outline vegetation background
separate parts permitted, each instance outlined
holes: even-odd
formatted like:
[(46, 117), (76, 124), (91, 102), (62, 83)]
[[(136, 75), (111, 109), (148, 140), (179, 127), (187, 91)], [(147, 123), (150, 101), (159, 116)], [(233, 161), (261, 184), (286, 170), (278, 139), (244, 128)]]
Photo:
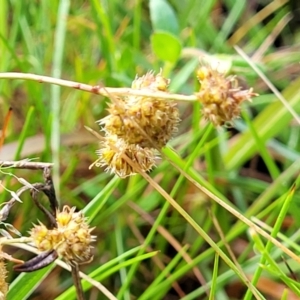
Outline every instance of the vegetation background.
[[(149, 176), (154, 180), (148, 183), (140, 174), (122, 180), (95, 167), (89, 170), (89, 165), (97, 158), (95, 152), (99, 143), (83, 126), (88, 126), (98, 131), (99, 127), (95, 122), (105, 116), (109, 99), (82, 91), (30, 81), (0, 79), (0, 129), (9, 106), (14, 109), (0, 154), (0, 161), (39, 157), (37, 161), (54, 162), (53, 175), (61, 205), (67, 204), (84, 210), (95, 230), (97, 241), (94, 245), (95, 258), (92, 262), (81, 267), (82, 271), (99, 282), (118, 299), (287, 299), (300, 299), (300, 288), (297, 278), (300, 270), (299, 255), (300, 196), (297, 190), (300, 165), (300, 140), (299, 121), (291, 114), (300, 112), (300, 11), (298, 1), (235, 0), (148, 0), (32, 1), (0, 0), (0, 72), (21, 72), (52, 76), (93, 85), (99, 84), (114, 87), (129, 87), (136, 74), (142, 75), (151, 69), (157, 72), (162, 68), (164, 76), (171, 79), (170, 91), (190, 95), (200, 89), (195, 74), (201, 56), (236, 76), (242, 86), (252, 88), (261, 95), (244, 104), (242, 117), (234, 122), (232, 127), (215, 128), (201, 117), (201, 104), (180, 102), (179, 107), (182, 121), (177, 135), (163, 151), (163, 157)], [(71, 274), (55, 264), (34, 273), (18, 274), (12, 271), (12, 263), (8, 263), (9, 271), (7, 281), (11, 284), (8, 299), (76, 299)], [(28, 192), (12, 210), (7, 221), (25, 236), (33, 224), (46, 219), (33, 205)], [(10, 195), (3, 187), (16, 192), (21, 184), (11, 175), (0, 174), (2, 184), (0, 197), (2, 202), (9, 201)], [(40, 171), (10, 170), (17, 176), (31, 183), (42, 181), (42, 175)], [(92, 285), (82, 282), (88, 299), (106, 299), (102, 292)], [(17, 258), (26, 260), (33, 255), (15, 247), (5, 247), (5, 251)], [(281, 243), (275, 245), (253, 227), (254, 223), (267, 233), (271, 234)], [(236, 51), (235, 44), (252, 58), (248, 60)], [(163, 189), (169, 196), (163, 196), (154, 183)], [(286, 247), (294, 254), (293, 258), (285, 252)], [(272, 85), (267, 83), (259, 72), (263, 73)], [(172, 197), (180, 207), (172, 205)], [(279, 100), (282, 95), (287, 103)]]

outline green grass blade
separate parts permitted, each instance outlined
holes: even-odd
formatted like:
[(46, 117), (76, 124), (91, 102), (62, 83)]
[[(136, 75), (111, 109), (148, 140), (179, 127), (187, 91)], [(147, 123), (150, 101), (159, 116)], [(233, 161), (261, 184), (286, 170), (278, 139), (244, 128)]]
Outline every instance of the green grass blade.
[[(281, 102), (277, 101), (269, 105), (264, 111), (259, 114), (253, 122), (253, 126), (259, 134), (260, 139), (264, 142), (280, 133), (282, 129), (288, 125), (292, 118), (291, 114), (285, 108)], [(237, 136), (234, 143), (224, 157), (224, 162), (227, 170), (232, 170), (238, 168), (254, 154), (256, 150), (255, 140), (249, 130)], [(282, 93), (284, 97), (296, 112), (300, 112), (300, 78), (298, 78), (287, 87)]]
[[(60, 86), (52, 85), (51, 88), (50, 100), (51, 102), (51, 118), (52, 122), (51, 127), (51, 137), (52, 159), (54, 164), (53, 171), (53, 181), (56, 188), (58, 200), (59, 202), (60, 168), (60, 116)], [(67, 19), (69, 11), (70, 5), (70, 0), (61, 0), (59, 5), (57, 19), (57, 24), (55, 32), (54, 45), (54, 49), (51, 75), (55, 78), (61, 78), (62, 69), (63, 55), (65, 47), (65, 42)]]
[(41, 283), (47, 276), (55, 266), (54, 264), (53, 264), (34, 272), (28, 273), (21, 273), (10, 285), (9, 291), (7, 295), (7, 299), (12, 300), (28, 299), (30, 296)]

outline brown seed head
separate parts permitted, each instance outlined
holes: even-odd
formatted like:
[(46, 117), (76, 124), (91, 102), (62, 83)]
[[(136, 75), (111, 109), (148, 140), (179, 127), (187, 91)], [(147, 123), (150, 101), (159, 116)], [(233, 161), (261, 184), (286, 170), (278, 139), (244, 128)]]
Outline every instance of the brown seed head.
[(95, 236), (91, 235), (92, 229), (88, 225), (82, 212), (76, 212), (75, 207), (71, 208), (67, 206), (64, 206), (62, 211), (57, 211), (56, 222), (57, 220), (57, 227), (49, 231), (44, 225), (35, 225), (31, 232), (31, 236), (37, 248), (42, 251), (54, 249), (58, 255), (62, 257), (67, 261), (71, 263), (73, 262), (82, 263), (89, 261), (92, 257), (90, 244), (95, 240)]
[[(120, 99), (111, 104), (108, 109), (109, 115), (98, 122), (104, 126), (105, 135), (115, 135), (119, 138), (122, 138), (127, 144), (134, 144), (148, 148), (163, 148), (177, 130), (177, 126), (180, 120), (176, 101), (167, 101), (151, 97), (133, 96), (127, 96), (124, 100)], [(132, 84), (133, 89), (153, 91), (167, 91), (169, 80), (162, 77), (161, 73), (155, 76), (153, 72), (150, 72), (141, 77), (137, 77)]]
[(99, 159), (95, 163), (96, 166), (101, 166), (106, 167), (106, 171), (110, 171), (115, 174), (122, 178), (124, 178), (131, 175), (136, 174), (138, 170), (133, 167), (128, 163), (124, 157), (127, 156), (141, 171), (146, 172), (152, 169), (153, 166), (155, 166), (155, 161), (157, 158), (155, 154), (156, 153), (154, 149), (147, 148), (143, 148), (138, 145), (132, 144), (127, 144), (124, 140), (119, 138), (116, 135), (106, 136), (105, 141), (101, 142), (101, 148), (97, 152)]
[(162, 74), (162, 69), (155, 77), (154, 72), (151, 71), (145, 74), (144, 76), (140, 77), (137, 76), (133, 82), (131, 87), (138, 90), (145, 89), (149, 89), (155, 91), (167, 91), (170, 81), (170, 80), (163, 77)]
[(37, 248), (42, 251), (46, 251), (52, 249), (53, 249), (53, 239), (49, 233), (49, 231), (46, 227), (46, 226), (40, 223), (40, 225), (33, 225), (35, 226), (31, 229), (30, 234)]
[(196, 95), (203, 106), (202, 112), (205, 118), (211, 121), (216, 126), (224, 125), (225, 123), (229, 123), (234, 119), (240, 117), (241, 103), (246, 100), (251, 101), (251, 97), (257, 96), (257, 94), (253, 93), (252, 89), (247, 90), (243, 90), (238, 86), (238, 82), (234, 76), (224, 77), (226, 75), (207, 65), (202, 65), (197, 72), (197, 77), (201, 85), (200, 90)]

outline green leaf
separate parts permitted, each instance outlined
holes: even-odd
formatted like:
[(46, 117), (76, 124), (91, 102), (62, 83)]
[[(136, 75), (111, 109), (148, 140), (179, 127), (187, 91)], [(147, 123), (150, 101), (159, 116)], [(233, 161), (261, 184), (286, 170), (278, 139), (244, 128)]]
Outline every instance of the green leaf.
[[(253, 122), (253, 127), (259, 135), (259, 138), (264, 142), (266, 142), (280, 133), (282, 129), (287, 127), (289, 123), (293, 118), (291, 114), (283, 105), (279, 100), (267, 106), (255, 119)], [(229, 150), (224, 157), (224, 162), (227, 170), (233, 170), (239, 167), (257, 152), (257, 144), (250, 130), (248, 130), (236, 136)], [(300, 112), (300, 97), (299, 93), (300, 77), (299, 77), (284, 90), (282, 94), (292, 108), (298, 113)]]
[(181, 43), (179, 39), (173, 35), (167, 32), (160, 31), (153, 34), (152, 33), (151, 39), (151, 43), (152, 49), (155, 55), (160, 59), (164, 61), (175, 62), (177, 61), (180, 55), (182, 47)]
[[(158, 254), (158, 251), (154, 251), (134, 257), (122, 262), (121, 258), (125, 258), (141, 249), (136, 247), (111, 260), (104, 265), (100, 266), (88, 275), (95, 280), (100, 282), (106, 278), (107, 278), (112, 274), (117, 272), (121, 269), (131, 265), (136, 262), (144, 260), (152, 257)], [(56, 300), (63, 300), (74, 299), (76, 295), (76, 291), (73, 285), (70, 288), (56, 298)], [(88, 281), (82, 280), (82, 286), (84, 291), (86, 291), (93, 287)], [(118, 297), (118, 299), (124, 299), (119, 297)]]
[(115, 176), (94, 198), (94, 199), (89, 202), (85, 207), (83, 210), (86, 217), (88, 217), (88, 221), (91, 222), (99, 213), (102, 208), (108, 200), (110, 196), (120, 182), (119, 177)]
[(51, 271), (55, 266), (55, 264), (52, 264), (44, 268), (31, 273), (22, 273), (10, 284), (10, 288), (8, 293), (7, 295), (7, 299), (11, 300), (28, 299), (29, 296), (34, 292), (36, 288), (44, 279)]
[(173, 9), (166, 0), (150, 0), (149, 4), (151, 21), (154, 31), (161, 30), (174, 34), (176, 37), (179, 33), (179, 27), (177, 18)]

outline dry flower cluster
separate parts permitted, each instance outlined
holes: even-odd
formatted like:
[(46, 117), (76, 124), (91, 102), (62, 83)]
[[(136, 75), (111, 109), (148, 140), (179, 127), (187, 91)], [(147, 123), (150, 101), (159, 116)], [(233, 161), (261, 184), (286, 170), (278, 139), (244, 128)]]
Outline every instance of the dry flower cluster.
[[(144, 96), (131, 96), (112, 98), (112, 102), (108, 109), (109, 115), (97, 122), (102, 126), (105, 136), (100, 143), (100, 148), (97, 152), (99, 158), (91, 165), (101, 166), (122, 178), (135, 174), (140, 171), (146, 172), (152, 169), (158, 156), (160, 149), (165, 146), (177, 131), (180, 120), (176, 101)], [(240, 117), (241, 103), (246, 100), (250, 101), (252, 97), (257, 95), (250, 90), (242, 90), (239, 86), (235, 76), (227, 76), (203, 62), (197, 72), (197, 77), (200, 83), (200, 90), (196, 94), (198, 100), (202, 105), (202, 113), (205, 119), (209, 120), (217, 127), (230, 123), (236, 118)], [(134, 90), (143, 90), (150, 93), (160, 91), (167, 93), (170, 80), (163, 78), (161, 72), (155, 76), (153, 72), (148, 72), (147, 74), (134, 80), (131, 87)], [(127, 156), (138, 167), (134, 168), (123, 156)]]
[(30, 232), (30, 235), (37, 249), (44, 251), (55, 250), (59, 256), (64, 258), (69, 264), (75, 263), (83, 263), (88, 262), (93, 258), (91, 251), (91, 242), (95, 241), (96, 236), (91, 235), (91, 231), (95, 228), (89, 228), (85, 218), (81, 212), (75, 212), (76, 207), (71, 208), (67, 206), (64, 206), (61, 212), (57, 210), (56, 219), (56, 227), (49, 229), (43, 224), (35, 225)]
[[(83, 294), (79, 278), (78, 265), (90, 262), (93, 258), (92, 248), (91, 243), (96, 240), (96, 236), (90, 235), (94, 228), (90, 228), (81, 210), (77, 212), (75, 207), (64, 206), (62, 210), (58, 210), (58, 205), (51, 175), (51, 164), (30, 162), (25, 161), (0, 163), (0, 172), (7, 175), (16, 176), (12, 174), (3, 172), (1, 169), (4, 165), (12, 167), (28, 169), (43, 169), (44, 183), (37, 183), (31, 184), (24, 180), (18, 180), (24, 184), (17, 192), (9, 191), (13, 198), (2, 206), (0, 212), (0, 222), (6, 226), (10, 231), (20, 236), (22, 235), (10, 224), (3, 223), (7, 218), (11, 208), (17, 203), (21, 203), (20, 197), (23, 192), (30, 190), (33, 201), (39, 209), (43, 212), (50, 222), (49, 228), (42, 223), (33, 226), (29, 233), (30, 237), (23, 237), (13, 238), (9, 232), (2, 230), (2, 235), (5, 235), (0, 240), (0, 299), (4, 299), (8, 290), (8, 285), (5, 280), (6, 274), (6, 267), (3, 261), (5, 259), (17, 263), (13, 269), (20, 272), (32, 272), (45, 267), (50, 264), (58, 258), (64, 259), (69, 266), (70, 266), (78, 296)], [(2, 251), (2, 245), (12, 245), (16, 243), (33, 244), (41, 253), (26, 262), (17, 259)], [(48, 211), (39, 201), (37, 195), (41, 192), (47, 196), (52, 211)]]
[(210, 121), (216, 126), (221, 126), (227, 123), (231, 123), (236, 118), (240, 117), (241, 107), (241, 103), (246, 100), (250, 101), (252, 96), (257, 96), (257, 94), (253, 93), (252, 89), (247, 90), (243, 90), (238, 86), (238, 82), (235, 76), (230, 76), (226, 77), (225, 74), (204, 63), (197, 71), (197, 77), (201, 85), (198, 93), (196, 94), (203, 107), (202, 113), (205, 118)]
[[(135, 174), (139, 170), (145, 172), (150, 171), (155, 164), (158, 154), (157, 149), (164, 147), (177, 130), (177, 126), (180, 120), (179, 113), (176, 102), (151, 97), (135, 96), (130, 95), (123, 98), (114, 98), (108, 109), (109, 115), (98, 122), (102, 126), (106, 136), (101, 143), (101, 147), (97, 153), (99, 157), (95, 164), (98, 166), (104, 166), (109, 171), (116, 174), (122, 178)], [(134, 80), (131, 88), (135, 90), (143, 90), (150, 92), (162, 91), (167, 93), (169, 82), (170, 81), (162, 77), (161, 72), (156, 75), (151, 71), (145, 75)], [(124, 158), (125, 154), (130, 160), (138, 166), (135, 170)]]
[[(169, 141), (177, 131), (180, 120), (178, 107), (168, 90), (170, 80), (163, 77), (161, 71), (156, 75), (151, 71), (141, 77), (137, 77), (132, 83), (131, 90), (143, 92), (144, 96), (131, 94), (125, 95), (112, 95), (108, 110), (109, 115), (98, 121), (104, 133), (100, 143), (100, 148), (97, 152), (98, 158), (93, 165), (100, 166), (122, 178), (141, 172), (148, 172), (154, 167), (160, 151)], [(24, 272), (34, 271), (47, 265), (55, 260), (58, 256), (66, 260), (75, 270), (78, 264), (89, 262), (93, 258), (91, 243), (97, 238), (91, 234), (93, 229), (89, 227), (82, 212), (76, 212), (74, 207), (65, 206), (59, 212), (49, 166), (43, 165), (45, 183), (27, 184), (16, 193), (11, 193), (13, 198), (0, 210), (0, 222), (6, 219), (10, 209), (19, 198), (20, 194), (24, 191), (30, 189), (32, 193), (32, 197), (38, 208), (42, 210), (52, 223), (51, 230), (42, 224), (35, 225), (30, 232), (29, 242), (33, 242), (37, 249), (43, 252), (31, 260), (19, 265), (15, 269)], [(256, 95), (252, 90), (242, 90), (234, 76), (227, 77), (221, 72), (204, 63), (200, 67), (197, 72), (197, 77), (200, 83), (200, 89), (195, 95), (194, 100), (198, 100), (202, 105), (202, 113), (205, 118), (217, 127), (231, 122), (240, 116), (242, 102)], [(5, 281), (6, 273), (5, 266), (0, 256), (0, 298), (6, 295), (8, 287)], [(42, 192), (48, 197), (53, 212), (49, 212), (35, 200), (33, 191)], [(156, 92), (170, 95), (171, 100), (164, 97), (153, 96)], [(35, 80), (42, 82), (41, 77), (34, 76)], [(33, 168), (33, 164), (27, 161), (27, 167)], [(78, 283), (78, 294), (82, 293), (82, 289)], [(40, 165), (34, 164), (34, 168), (40, 168)], [(13, 168), (18, 166), (8, 162)]]

